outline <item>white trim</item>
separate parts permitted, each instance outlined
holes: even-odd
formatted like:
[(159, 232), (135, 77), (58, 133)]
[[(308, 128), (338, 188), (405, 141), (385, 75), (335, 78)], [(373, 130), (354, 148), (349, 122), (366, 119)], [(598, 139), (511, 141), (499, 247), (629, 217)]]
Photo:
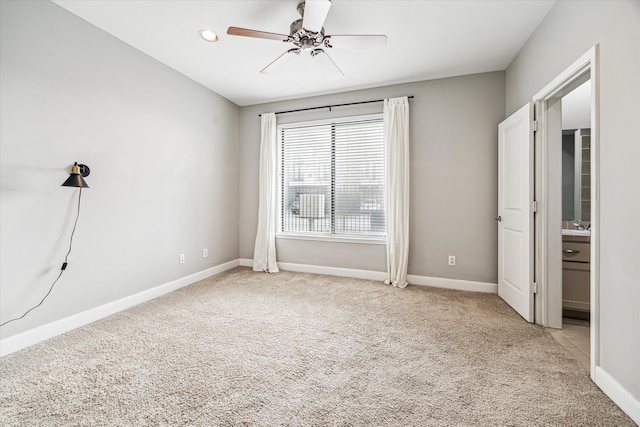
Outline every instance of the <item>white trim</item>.
[(457, 279), (452, 279), (426, 276), (408, 275), (407, 278), (408, 282), (413, 285), (428, 286), (456, 290), (489, 293), (493, 293), (497, 294), (498, 290), (498, 286), (497, 283), (480, 282)]
[(540, 100), (552, 98), (555, 96), (575, 79), (576, 77), (593, 68), (596, 62), (597, 48), (598, 44), (591, 48), (549, 83), (541, 90), (533, 96), (532, 101), (535, 102)]
[(597, 44), (589, 51), (590, 57), (590, 76), (592, 85), (591, 94), (591, 108), (590, 153), (591, 179), (590, 186), (591, 212), (590, 263), (590, 320), (591, 324), (590, 333), (590, 348), (591, 374), (595, 377), (595, 369), (600, 363), (600, 231), (600, 124), (599, 119), (600, 113), (599, 48)]
[(623, 410), (636, 424), (640, 425), (640, 402), (613, 377), (609, 373), (599, 366), (596, 366), (595, 368), (593, 377), (594, 381), (611, 400)]
[(175, 280), (158, 286), (85, 311), (35, 328), (13, 336), (0, 340), (0, 356), (6, 355), (86, 325), (111, 315), (161, 296), (238, 266), (240, 262), (236, 259)]
[(239, 265), (239, 266), (248, 267), (252, 267), (253, 265), (253, 261), (252, 259), (240, 258), (238, 259)]
[[(370, 280), (375, 280), (383, 282), (387, 277), (387, 272), (331, 267), (302, 264), (279, 262), (278, 267), (284, 271), (289, 271), (346, 277)], [(410, 285), (428, 286), (455, 290), (491, 293), (497, 293), (497, 283), (490, 283), (425, 276), (413, 275), (408, 275), (407, 279)], [(251, 266), (251, 260), (245, 259), (240, 259), (240, 266)]]
[(289, 271), (309, 273), (354, 278), (370, 280), (384, 281), (386, 278), (386, 272), (382, 272), (366, 270), (343, 268), (320, 266), (282, 262), (278, 262), (279, 269)]
[[(559, 201), (561, 197), (561, 182), (553, 186), (549, 186), (549, 177), (558, 175), (551, 175), (549, 171), (553, 165), (561, 168), (561, 102), (557, 100), (540, 100), (535, 102), (535, 113), (539, 131), (535, 133), (535, 176), (536, 184), (535, 197), (538, 202), (539, 207), (534, 219), (535, 223), (535, 244), (536, 250), (535, 267), (535, 280), (539, 286), (539, 290), (535, 295), (535, 306), (536, 310), (535, 323), (540, 324), (546, 327), (562, 328), (562, 289), (561, 284), (562, 266), (561, 203), (549, 203), (549, 201)], [(556, 136), (559, 145), (552, 145), (548, 141)], [(554, 157), (552, 147), (557, 150)], [(554, 160), (558, 163), (553, 163), (549, 160)]]
[(295, 240), (318, 241), (336, 243), (348, 243), (361, 244), (382, 245), (386, 245), (386, 241), (384, 238), (364, 237), (356, 237), (335, 235), (328, 235), (308, 234), (304, 235), (300, 234), (292, 234), (280, 232), (275, 235), (277, 240), (281, 239), (288, 240)]

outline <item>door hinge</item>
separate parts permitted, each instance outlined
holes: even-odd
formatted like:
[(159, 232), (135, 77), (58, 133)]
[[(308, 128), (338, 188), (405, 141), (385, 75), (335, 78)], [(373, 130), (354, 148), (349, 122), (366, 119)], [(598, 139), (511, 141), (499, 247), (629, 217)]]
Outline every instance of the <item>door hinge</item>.
[(535, 294), (539, 291), (538, 290), (537, 282), (532, 282), (531, 287), (531, 293)]
[(537, 201), (533, 201), (532, 205), (532, 209), (533, 213), (537, 213), (538, 211), (538, 203)]
[(531, 122), (531, 129), (533, 132), (537, 132), (539, 129), (539, 122), (536, 120), (535, 120)]

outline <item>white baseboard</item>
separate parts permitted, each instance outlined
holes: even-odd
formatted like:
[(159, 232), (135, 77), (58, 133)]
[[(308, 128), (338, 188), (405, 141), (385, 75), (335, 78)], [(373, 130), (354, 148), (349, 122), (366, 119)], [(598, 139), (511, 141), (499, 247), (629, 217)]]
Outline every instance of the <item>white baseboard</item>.
[(493, 283), (472, 281), (457, 279), (452, 279), (426, 276), (408, 275), (407, 278), (409, 284), (414, 285), (428, 286), (448, 289), (479, 292), (490, 293), (497, 293), (497, 284)]
[(310, 273), (344, 277), (384, 281), (386, 278), (386, 273), (374, 271), (331, 267), (300, 264), (282, 262), (278, 262), (278, 267), (282, 270), (289, 271)]
[[(385, 272), (381, 272), (366, 270), (330, 267), (282, 262), (278, 262), (278, 265), (281, 270), (310, 273), (356, 278), (363, 279), (384, 281), (387, 277)], [(414, 275), (408, 275), (407, 279), (410, 285), (430, 286), (434, 287), (458, 290), (492, 293), (497, 293), (497, 283), (491, 283), (452, 279)], [(253, 261), (249, 259), (241, 259), (239, 261), (239, 265), (244, 266), (251, 267)]]
[(116, 313), (148, 301), (207, 278), (238, 266), (240, 262), (236, 259), (204, 270), (156, 287), (141, 292), (91, 309), (24, 332), (4, 339), (0, 340), (0, 356), (6, 355), (91, 323)]
[(613, 377), (609, 373), (599, 366), (596, 365), (593, 380), (609, 398), (627, 414), (636, 424), (640, 425), (640, 400), (637, 399), (627, 390)]

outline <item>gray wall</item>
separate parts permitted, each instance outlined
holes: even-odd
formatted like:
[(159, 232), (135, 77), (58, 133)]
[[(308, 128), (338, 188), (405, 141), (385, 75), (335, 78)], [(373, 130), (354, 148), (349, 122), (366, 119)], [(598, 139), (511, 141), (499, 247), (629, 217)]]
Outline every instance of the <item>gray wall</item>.
[[(497, 229), (494, 219), (497, 203), (497, 126), (504, 116), (504, 72), (495, 72), (379, 88), (311, 98), (245, 107), (240, 111), (240, 257), (252, 259), (257, 225), (258, 171), (260, 129), (259, 113), (409, 95), (416, 96), (410, 102), (410, 156), (411, 166), (409, 274), (495, 283), (497, 279)], [(277, 239), (278, 260), (284, 262), (380, 271), (386, 271), (385, 245), (338, 243)], [(363, 114), (382, 111), (382, 103), (364, 106), (335, 108), (331, 113), (325, 110), (277, 116), (280, 122)], [(457, 267), (448, 267), (447, 255), (457, 255)]]
[[(92, 171), (86, 182), (92, 187), (82, 192), (82, 208), (68, 268), (46, 302), (23, 319), (1, 328), (3, 338), (183, 277), (238, 257), (237, 219), (238, 107), (230, 102), (51, 3), (1, 1), (0, 126), (0, 226), (2, 235), (0, 257), (0, 294), (2, 321), (18, 316), (41, 299), (57, 275), (65, 256), (79, 190), (59, 186), (67, 178), (73, 161), (89, 164)], [(187, 253), (186, 264), (178, 264), (178, 253)], [(202, 259), (202, 248), (209, 248), (209, 258)]]
[(508, 115), (516, 110), (595, 44), (600, 44), (600, 103), (599, 107), (600, 127), (600, 317), (600, 347), (601, 367), (610, 374), (640, 402), (640, 334), (638, 328), (640, 324), (640, 230), (638, 224), (640, 205), (640, 131), (638, 124), (640, 113), (640, 1), (615, 1), (581, 2), (559, 1), (553, 8), (506, 71), (506, 111)]

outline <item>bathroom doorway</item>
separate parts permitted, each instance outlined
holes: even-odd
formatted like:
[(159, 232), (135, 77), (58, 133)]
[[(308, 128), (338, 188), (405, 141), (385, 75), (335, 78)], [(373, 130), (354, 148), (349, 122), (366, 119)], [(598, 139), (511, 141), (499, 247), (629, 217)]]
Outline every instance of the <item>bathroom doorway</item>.
[(562, 177), (561, 181), (562, 207), (561, 217), (562, 227), (562, 254), (561, 258), (562, 272), (562, 328), (551, 333), (586, 369), (590, 369), (590, 273), (591, 247), (590, 243), (591, 223), (591, 80), (588, 80), (561, 98), (562, 128), (561, 154), (562, 158)]
[(562, 204), (562, 298), (563, 324), (569, 319), (589, 321), (590, 307), (590, 245), (591, 223), (591, 137), (590, 108), (591, 80), (587, 81), (561, 98), (562, 122), (562, 180), (561, 184)]
[[(540, 291), (535, 296), (536, 323), (566, 332), (575, 328), (574, 323), (588, 320), (587, 329), (589, 338), (581, 349), (586, 353), (592, 378), (598, 363), (598, 349), (599, 334), (598, 311), (599, 285), (598, 280), (599, 254), (598, 201), (598, 129), (597, 46), (594, 46), (533, 98), (537, 128), (535, 135), (535, 199), (540, 207), (535, 219), (535, 275)], [(578, 115), (582, 121), (568, 124), (571, 120), (576, 120), (571, 103), (579, 94), (583, 101), (579, 108), (588, 109), (586, 119), (583, 112)], [(564, 282), (573, 282), (566, 290)], [(563, 181), (563, 171), (567, 179)], [(573, 319), (582, 315), (583, 319)]]

